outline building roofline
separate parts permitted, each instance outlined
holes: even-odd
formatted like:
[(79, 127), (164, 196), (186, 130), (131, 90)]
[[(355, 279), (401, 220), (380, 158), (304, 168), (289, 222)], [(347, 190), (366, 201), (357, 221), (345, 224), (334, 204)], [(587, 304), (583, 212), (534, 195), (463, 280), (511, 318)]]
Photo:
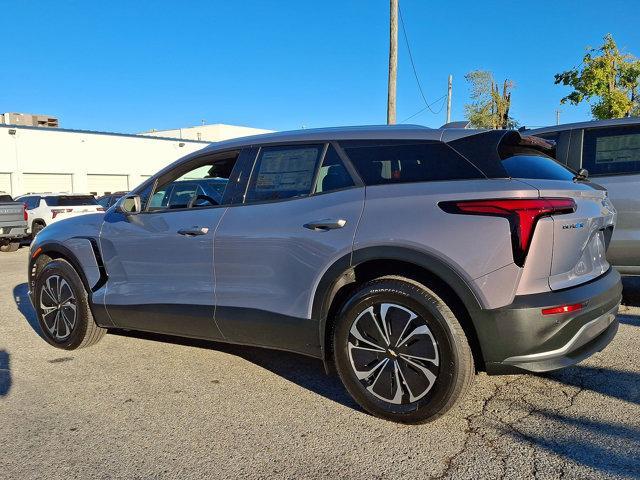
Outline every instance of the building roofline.
[(32, 130), (52, 132), (81, 133), (86, 134), (112, 136), (145, 139), (152, 139), (188, 143), (194, 143), (206, 145), (210, 144), (212, 142), (200, 140), (193, 140), (169, 137), (164, 137), (149, 135), (131, 134), (123, 133), (73, 129), (68, 129), (56, 127), (54, 128), (7, 124), (0, 124), (0, 127), (4, 128), (13, 129)]

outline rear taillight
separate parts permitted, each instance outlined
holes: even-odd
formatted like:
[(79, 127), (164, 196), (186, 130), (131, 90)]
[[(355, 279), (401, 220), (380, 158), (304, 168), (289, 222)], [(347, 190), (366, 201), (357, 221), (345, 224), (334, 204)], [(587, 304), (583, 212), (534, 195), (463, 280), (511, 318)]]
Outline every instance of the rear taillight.
[(27, 206), (26, 202), (24, 205), (23, 203), (23, 218), (26, 222), (28, 219)]
[(72, 208), (69, 208), (65, 209), (53, 209), (51, 210), (52, 214), (52, 218), (56, 218), (56, 216), (62, 213), (68, 213), (73, 211), (73, 209)]
[(574, 200), (570, 198), (539, 198), (535, 199), (495, 199), (442, 202), (438, 205), (447, 213), (490, 216), (506, 218), (510, 222), (514, 260), (517, 265), (523, 266), (538, 219), (544, 216), (551, 215), (572, 213), (576, 211), (576, 205)]
[(566, 313), (574, 312), (579, 310), (583, 308), (584, 303), (574, 304), (564, 305), (553, 307), (542, 309), (541, 312), (544, 315), (550, 315)]

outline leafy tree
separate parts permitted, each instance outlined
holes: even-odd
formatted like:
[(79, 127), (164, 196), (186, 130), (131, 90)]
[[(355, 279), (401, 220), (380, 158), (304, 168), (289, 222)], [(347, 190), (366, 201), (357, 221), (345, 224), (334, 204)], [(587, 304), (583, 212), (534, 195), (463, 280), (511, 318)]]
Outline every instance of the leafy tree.
[(503, 81), (502, 90), (495, 81), (492, 73), (488, 71), (475, 70), (465, 75), (465, 79), (471, 84), (471, 95), (472, 103), (465, 105), (465, 114), (471, 125), (476, 128), (500, 129), (513, 128), (517, 127), (517, 122), (509, 116), (509, 112), (511, 104), (511, 91), (514, 86), (514, 82), (507, 80)]
[[(560, 100), (562, 104), (568, 102), (575, 105), (585, 101), (591, 104), (591, 111), (594, 118), (599, 119), (619, 118), (632, 115), (640, 115), (640, 102), (638, 96), (638, 88), (640, 80), (640, 61), (631, 54), (621, 52), (611, 34), (607, 34), (604, 38), (604, 44), (596, 49), (589, 47), (580, 66), (555, 75), (555, 84), (560, 84), (572, 87), (573, 91), (568, 95)], [(594, 98), (595, 102), (591, 103)]]

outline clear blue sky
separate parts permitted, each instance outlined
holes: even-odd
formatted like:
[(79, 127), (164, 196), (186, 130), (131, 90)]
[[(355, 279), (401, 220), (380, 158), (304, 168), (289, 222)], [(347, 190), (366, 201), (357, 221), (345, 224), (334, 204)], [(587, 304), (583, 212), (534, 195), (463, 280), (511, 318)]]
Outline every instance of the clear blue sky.
[[(348, 0), (124, 1), (0, 1), (2, 22), (0, 110), (49, 114), (60, 117), (62, 127), (125, 132), (173, 128), (208, 123), (228, 123), (281, 130), (352, 124), (385, 123), (389, 0)], [(587, 45), (597, 46), (608, 31), (612, 33), (620, 46), (640, 57), (640, 12), (635, 0), (564, 0), (529, 2), (461, 0), (455, 1), (400, 0), (419, 77), (430, 102), (446, 93), (447, 74), (454, 75), (453, 119), (462, 119), (469, 88), (462, 76), (473, 69), (491, 69), (499, 81), (507, 77), (515, 81), (511, 114), (524, 125), (542, 125), (555, 123), (555, 110), (567, 89), (553, 85), (553, 74), (578, 64)], [(398, 118), (400, 122), (424, 107), (414, 79), (402, 34), (399, 39)], [(562, 106), (562, 122), (589, 119), (588, 107)], [(409, 122), (439, 127), (445, 121), (444, 109), (438, 116), (425, 111)]]

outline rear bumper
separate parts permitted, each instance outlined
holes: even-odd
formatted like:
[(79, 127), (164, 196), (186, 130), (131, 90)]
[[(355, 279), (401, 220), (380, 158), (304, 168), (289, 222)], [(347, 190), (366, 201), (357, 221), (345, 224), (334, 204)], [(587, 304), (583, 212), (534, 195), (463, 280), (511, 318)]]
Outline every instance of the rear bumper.
[(0, 222), (0, 239), (10, 239), (14, 238), (18, 239), (27, 236), (27, 229), (26, 222), (20, 224), (5, 222)]
[[(603, 349), (614, 337), (619, 326), (616, 316), (622, 295), (621, 277), (615, 269), (610, 269), (607, 273), (587, 283), (567, 289), (539, 294), (520, 296), (509, 306), (479, 312), (475, 321), (488, 373), (497, 374), (524, 371), (541, 372), (554, 370), (575, 364)], [(583, 302), (583, 308), (575, 312), (544, 316), (540, 313), (543, 308)]]

